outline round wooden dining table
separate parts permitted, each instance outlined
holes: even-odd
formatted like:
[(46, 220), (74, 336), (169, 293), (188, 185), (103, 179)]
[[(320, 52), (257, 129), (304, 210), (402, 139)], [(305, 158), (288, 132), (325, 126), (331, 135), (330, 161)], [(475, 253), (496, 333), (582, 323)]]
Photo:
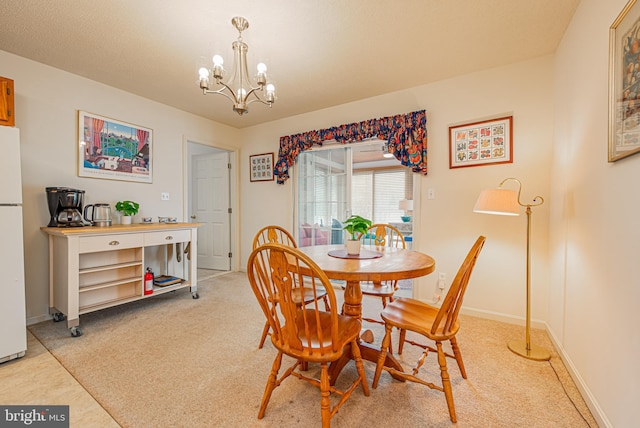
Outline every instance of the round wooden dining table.
[[(360, 281), (372, 281), (376, 282), (394, 280), (411, 279), (427, 275), (433, 272), (435, 268), (435, 260), (428, 255), (412, 250), (398, 248), (371, 246), (362, 246), (361, 257), (347, 256), (344, 245), (324, 245), (320, 246), (299, 247), (298, 249), (310, 257), (325, 273), (329, 279), (346, 281), (346, 287), (344, 293), (344, 314), (362, 319), (362, 292), (360, 286)], [(379, 347), (359, 341), (362, 358), (370, 361), (377, 362), (380, 351)], [(333, 384), (341, 370), (351, 357), (350, 352), (345, 352), (342, 359), (332, 364), (329, 371), (331, 382)], [(402, 366), (389, 352), (386, 359), (385, 365), (402, 371)]]

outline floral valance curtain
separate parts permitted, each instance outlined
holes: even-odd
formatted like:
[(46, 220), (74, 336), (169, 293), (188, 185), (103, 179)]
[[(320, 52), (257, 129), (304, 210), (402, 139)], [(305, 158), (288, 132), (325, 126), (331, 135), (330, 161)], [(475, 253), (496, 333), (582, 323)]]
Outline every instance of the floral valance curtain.
[(373, 138), (388, 141), (388, 151), (394, 155), (401, 163), (414, 171), (427, 175), (427, 143), (426, 112), (422, 110), (415, 112), (376, 119), (372, 119), (357, 123), (347, 124), (320, 130), (309, 131), (304, 133), (281, 137), (278, 158), (274, 170), (278, 184), (283, 184), (289, 177), (289, 168), (293, 166), (297, 157), (301, 152), (311, 149), (314, 144), (322, 147), (323, 141), (334, 140), (341, 144), (357, 142)]

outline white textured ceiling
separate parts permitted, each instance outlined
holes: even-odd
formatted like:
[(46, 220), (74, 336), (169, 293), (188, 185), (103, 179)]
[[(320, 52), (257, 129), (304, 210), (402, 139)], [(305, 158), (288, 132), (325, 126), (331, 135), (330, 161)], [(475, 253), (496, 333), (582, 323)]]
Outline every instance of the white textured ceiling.
[[(580, 0), (197, 0), (0, 0), (0, 49), (205, 117), (239, 128), (266, 122), (552, 53), (556, 48)], [(202, 60), (209, 60), (214, 53), (222, 53), (227, 66), (232, 65), (231, 44), (238, 34), (229, 21), (235, 16), (244, 16), (251, 25), (242, 35), (249, 48), (248, 63), (252, 71), (259, 60), (266, 63), (277, 89), (278, 98), (272, 109), (260, 104), (251, 104), (249, 113), (241, 117), (231, 110), (231, 102), (218, 95), (203, 96), (197, 85), (197, 70)]]

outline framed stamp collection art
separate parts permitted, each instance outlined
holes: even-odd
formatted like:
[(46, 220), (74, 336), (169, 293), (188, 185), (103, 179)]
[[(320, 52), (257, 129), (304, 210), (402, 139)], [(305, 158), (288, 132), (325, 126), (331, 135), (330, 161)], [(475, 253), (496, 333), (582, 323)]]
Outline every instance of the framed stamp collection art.
[(273, 168), (274, 164), (274, 153), (264, 153), (266, 154), (250, 155), (250, 182), (263, 181), (274, 181), (274, 172)]
[(513, 116), (504, 117), (449, 127), (449, 146), (450, 169), (493, 164), (512, 163), (513, 145)]

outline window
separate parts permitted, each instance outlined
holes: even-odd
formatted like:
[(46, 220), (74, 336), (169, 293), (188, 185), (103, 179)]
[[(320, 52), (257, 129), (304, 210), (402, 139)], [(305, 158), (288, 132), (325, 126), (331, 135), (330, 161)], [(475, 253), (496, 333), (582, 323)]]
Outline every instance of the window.
[(296, 165), (297, 189), (297, 240), (299, 246), (338, 244), (343, 243), (344, 235), (341, 222), (353, 213), (380, 223), (402, 222), (401, 217), (406, 213), (398, 207), (401, 199), (413, 199), (413, 175), (411, 170), (401, 165), (397, 159), (384, 157), (384, 142), (377, 140), (371, 143), (362, 142), (351, 145), (334, 145), (303, 152), (299, 155)]
[(348, 209), (347, 196), (347, 165), (346, 161), (349, 156), (347, 148), (342, 147), (330, 150), (307, 151), (299, 156), (297, 164), (298, 188), (297, 208), (298, 212), (297, 220), (298, 230), (297, 240), (299, 246), (322, 245), (342, 242), (342, 235), (341, 226), (338, 220), (343, 218)]
[(373, 220), (374, 223), (386, 223), (401, 222), (401, 218), (404, 214), (403, 210), (399, 208), (399, 200), (404, 199), (412, 199), (412, 172), (407, 168), (401, 166), (390, 169), (354, 171), (352, 181), (352, 212)]

